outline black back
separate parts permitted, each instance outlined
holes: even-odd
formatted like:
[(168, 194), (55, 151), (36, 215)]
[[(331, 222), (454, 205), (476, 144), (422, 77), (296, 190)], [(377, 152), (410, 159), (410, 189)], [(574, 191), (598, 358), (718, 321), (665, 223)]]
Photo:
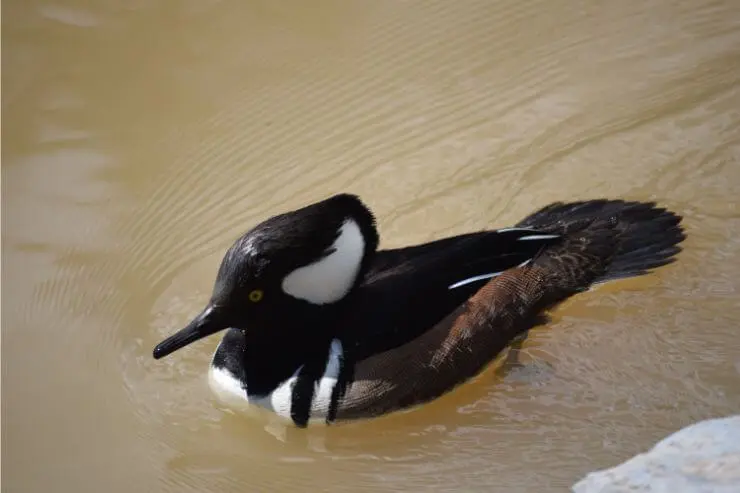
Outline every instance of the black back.
[(483, 279), (452, 289), (448, 287), (459, 281), (482, 274), (499, 273), (533, 259), (545, 247), (559, 241), (559, 237), (525, 240), (520, 238), (537, 235), (537, 230), (511, 229), (467, 234), (435, 241), (412, 247), (379, 251), (363, 280), (349, 298), (339, 329), (342, 340), (356, 351), (355, 356), (359, 358), (387, 350), (410, 341), (439, 322), (467, 300), (490, 279)]

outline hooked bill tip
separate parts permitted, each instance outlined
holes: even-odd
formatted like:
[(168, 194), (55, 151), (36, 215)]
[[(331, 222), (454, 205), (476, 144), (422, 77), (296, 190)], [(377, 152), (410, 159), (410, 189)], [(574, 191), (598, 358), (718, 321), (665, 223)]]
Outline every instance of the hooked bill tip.
[(226, 328), (218, 321), (218, 314), (217, 314), (210, 305), (184, 328), (176, 332), (154, 347), (152, 354), (154, 359), (160, 359), (196, 341)]

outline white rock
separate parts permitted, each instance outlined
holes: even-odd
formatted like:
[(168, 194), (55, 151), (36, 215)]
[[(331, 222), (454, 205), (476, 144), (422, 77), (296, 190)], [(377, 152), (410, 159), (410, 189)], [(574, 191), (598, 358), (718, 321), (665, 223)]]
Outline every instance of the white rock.
[(573, 487), (574, 493), (594, 493), (639, 492), (662, 493), (740, 493), (740, 414), (730, 417), (699, 422), (675, 433), (660, 441), (648, 452), (637, 456), (613, 468), (590, 473)]

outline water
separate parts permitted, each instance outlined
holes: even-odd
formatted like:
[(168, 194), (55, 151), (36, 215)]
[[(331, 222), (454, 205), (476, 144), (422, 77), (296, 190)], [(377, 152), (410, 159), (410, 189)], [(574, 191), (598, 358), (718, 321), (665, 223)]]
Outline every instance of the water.
[[(3, 5), (2, 491), (217, 492), (270, 491), (562, 491), (589, 470), (609, 466), (649, 447), (656, 439), (696, 420), (739, 412), (740, 397), (740, 4), (731, 0), (708, 2), (665, 0), (650, 2), (491, 1), (275, 2), (7, 1)], [(234, 238), (261, 219), (341, 191), (358, 192), (377, 214), (383, 246), (391, 247), (493, 226), (507, 226), (547, 202), (605, 196), (656, 201), (684, 215), (688, 238), (678, 262), (644, 278), (615, 283), (575, 297), (555, 311), (553, 322), (534, 331), (524, 349), (525, 370), (487, 371), (470, 384), (421, 409), (368, 422), (315, 430), (284, 429), (228, 410), (208, 390), (205, 370), (218, 338), (210, 338), (161, 361), (152, 361), (151, 347), (188, 321), (207, 299), (220, 257)]]

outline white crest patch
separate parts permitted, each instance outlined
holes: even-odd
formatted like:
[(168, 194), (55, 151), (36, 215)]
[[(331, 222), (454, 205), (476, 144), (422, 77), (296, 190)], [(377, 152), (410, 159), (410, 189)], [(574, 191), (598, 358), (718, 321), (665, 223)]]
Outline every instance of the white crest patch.
[(284, 292), (296, 298), (305, 300), (315, 304), (324, 304), (338, 301), (348, 293), (356, 278), (364, 255), (365, 242), (361, 230), (355, 221), (348, 219), (341, 226), (338, 237), (330, 248), (332, 253), (314, 263), (299, 268), (290, 273), (283, 279), (282, 288)]

